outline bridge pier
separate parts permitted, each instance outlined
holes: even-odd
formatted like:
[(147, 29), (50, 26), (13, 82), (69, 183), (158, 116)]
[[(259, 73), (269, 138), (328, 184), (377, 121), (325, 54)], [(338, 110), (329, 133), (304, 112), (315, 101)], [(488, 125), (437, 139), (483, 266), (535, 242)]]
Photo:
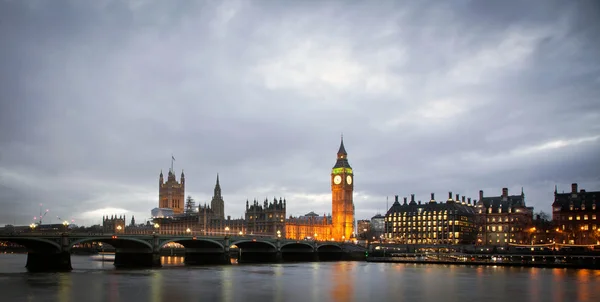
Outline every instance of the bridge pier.
[(27, 258), (26, 269), (30, 272), (64, 272), (72, 270), (70, 254), (69, 252), (35, 252), (29, 251)]
[(118, 252), (118, 250), (115, 254), (114, 266), (118, 268), (142, 268), (161, 267), (161, 259), (159, 253), (147, 252)]

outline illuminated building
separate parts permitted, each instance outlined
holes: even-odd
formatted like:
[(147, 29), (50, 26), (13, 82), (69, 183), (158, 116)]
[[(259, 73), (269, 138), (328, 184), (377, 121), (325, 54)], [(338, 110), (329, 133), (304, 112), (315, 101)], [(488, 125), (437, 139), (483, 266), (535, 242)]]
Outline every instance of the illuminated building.
[(329, 240), (332, 238), (331, 230), (331, 216), (325, 216), (327, 215), (320, 216), (313, 212), (311, 212), (303, 216), (295, 217), (289, 217), (286, 221), (285, 230), (286, 228), (286, 238), (301, 240), (302, 239)]
[(178, 183), (172, 169), (168, 173), (168, 177), (166, 182), (164, 182), (162, 170), (159, 176), (159, 204), (158, 208), (167, 209), (172, 209), (174, 214), (181, 214), (184, 212), (185, 188), (185, 178), (183, 170), (181, 174), (180, 181)]
[(412, 193), (409, 204), (405, 196), (403, 204), (400, 204), (396, 194), (394, 203), (385, 215), (385, 236), (388, 240), (404, 244), (471, 244), (475, 241), (476, 235), (474, 209), (472, 205), (458, 199), (452, 199), (452, 194), (450, 191), (448, 201), (437, 203), (432, 192), (430, 201), (426, 203), (416, 202)]
[[(354, 175), (352, 169), (347, 160), (347, 155), (342, 138), (337, 154), (337, 158), (336, 163), (332, 169), (331, 178), (332, 202), (332, 209), (331, 220), (328, 218), (320, 218), (320, 222), (315, 222), (316, 217), (312, 219), (304, 217), (291, 217), (286, 221), (287, 238), (301, 240), (310, 237), (319, 240), (326, 240), (343, 241), (350, 240), (354, 235), (354, 206), (353, 201)], [(314, 234), (310, 234), (308, 230), (314, 230)]]
[(482, 189), (479, 192), (479, 199), (476, 204), (476, 218), (478, 230), (477, 244), (484, 245), (494, 245), (525, 244), (530, 243), (531, 237), (531, 229), (533, 225), (533, 208), (526, 206), (524, 193), (508, 196), (508, 188), (502, 188), (502, 196), (484, 197)]
[(247, 200), (246, 203), (246, 210), (245, 214), (246, 228), (246, 234), (262, 234), (266, 235), (277, 236), (279, 230), (279, 235), (285, 238), (285, 230), (286, 201), (280, 198), (279, 201), (275, 198), (273, 202), (269, 202), (266, 198), (261, 206), (258, 201), (255, 200), (251, 206)]
[(342, 138), (340, 146), (337, 155), (337, 160), (332, 170), (331, 177), (332, 199), (332, 236), (335, 241), (342, 241), (349, 240), (354, 235), (354, 208), (353, 199), (354, 177), (353, 171), (348, 161), (346, 152)]
[(571, 244), (597, 244), (600, 239), (600, 191), (588, 192), (582, 189), (578, 193), (578, 187), (577, 183), (572, 183), (570, 193), (558, 193), (556, 187), (554, 193), (554, 197), (552, 217), (558, 232), (556, 239), (556, 243)]

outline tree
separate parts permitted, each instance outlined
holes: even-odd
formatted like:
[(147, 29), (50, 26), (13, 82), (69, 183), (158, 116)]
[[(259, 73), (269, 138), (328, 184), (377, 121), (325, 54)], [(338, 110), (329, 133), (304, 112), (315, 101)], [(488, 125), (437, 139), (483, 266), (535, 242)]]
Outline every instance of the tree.
[(534, 213), (534, 217), (539, 217), (540, 220), (545, 221), (550, 221), (551, 219), (551, 217), (546, 213), (542, 211), (539, 212), (535, 214)]
[(194, 199), (190, 196), (188, 196), (186, 200), (185, 210), (185, 214), (190, 215), (195, 212), (195, 203)]

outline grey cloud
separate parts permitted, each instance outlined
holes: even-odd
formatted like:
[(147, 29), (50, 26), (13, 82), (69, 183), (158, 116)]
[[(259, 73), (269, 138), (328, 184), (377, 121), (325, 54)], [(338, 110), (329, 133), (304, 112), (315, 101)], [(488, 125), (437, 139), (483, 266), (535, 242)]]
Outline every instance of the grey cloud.
[[(296, 215), (311, 211), (330, 212), (328, 199), (330, 167), (334, 164), (340, 133), (344, 132), (349, 158), (356, 172), (356, 205), (359, 218), (371, 217), (377, 210), (384, 211), (386, 196), (415, 194), (424, 201), (434, 191), (441, 199), (450, 191), (476, 198), (479, 189), (496, 194), (505, 185), (513, 192), (524, 186), (530, 204), (547, 211), (554, 183), (564, 186), (575, 181), (591, 190), (600, 187), (597, 172), (600, 128), (598, 103), (600, 66), (597, 56), (599, 27), (597, 3), (563, 1), (489, 2), (484, 6), (478, 1), (333, 2), (320, 3), (307, 1), (265, 5), (257, 2), (139, 1), (96, 1), (92, 4), (75, 1), (10, 1), (0, 3), (0, 36), (7, 46), (0, 49), (0, 128), (0, 156), (1, 204), (0, 223), (27, 223), (40, 202), (68, 217), (106, 208), (122, 209), (144, 219), (156, 205), (158, 173), (169, 168), (171, 153), (175, 154), (177, 176), (185, 168), (188, 193), (200, 203), (209, 202), (216, 174), (220, 172), (227, 213), (235, 217), (242, 215), (246, 199), (288, 197), (289, 212)], [(537, 147), (562, 141), (563, 147), (532, 152)]]

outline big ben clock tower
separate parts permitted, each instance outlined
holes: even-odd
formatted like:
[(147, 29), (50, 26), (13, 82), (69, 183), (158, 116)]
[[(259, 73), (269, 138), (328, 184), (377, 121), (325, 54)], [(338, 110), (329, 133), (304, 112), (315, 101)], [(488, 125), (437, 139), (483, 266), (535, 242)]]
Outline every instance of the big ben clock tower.
[(348, 240), (352, 237), (354, 222), (354, 212), (353, 195), (354, 177), (352, 169), (349, 164), (347, 158), (347, 153), (344, 146), (342, 137), (341, 143), (337, 155), (337, 160), (335, 165), (332, 170), (331, 176), (332, 196), (332, 235), (336, 241), (341, 241)]

